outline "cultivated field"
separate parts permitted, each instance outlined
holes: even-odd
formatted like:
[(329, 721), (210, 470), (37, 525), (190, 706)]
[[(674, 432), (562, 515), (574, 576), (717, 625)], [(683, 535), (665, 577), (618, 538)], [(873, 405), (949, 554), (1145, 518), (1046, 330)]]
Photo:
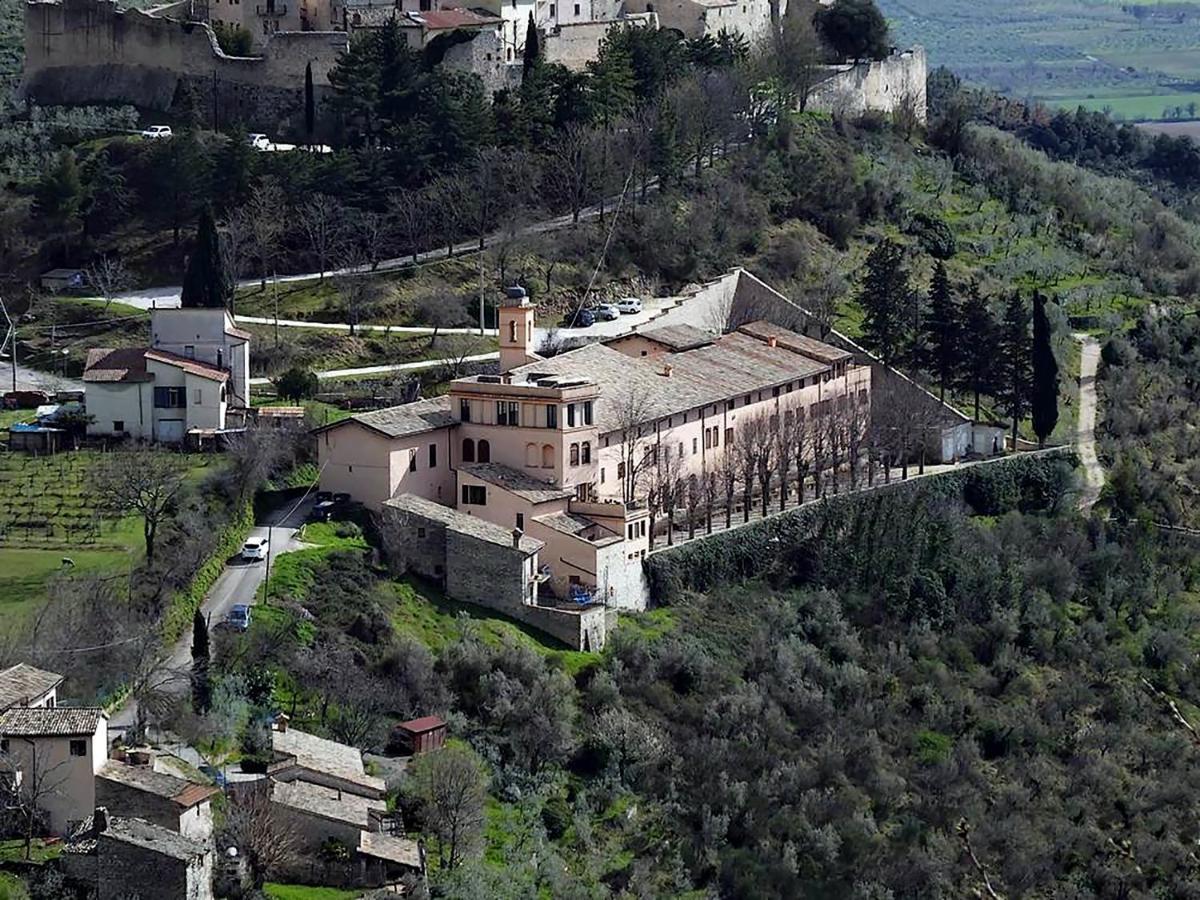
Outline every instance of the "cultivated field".
[(1012, 96), (1068, 107), (1082, 105), (1131, 120), (1186, 117), (1189, 104), (1200, 101), (1200, 4), (1177, 4), (1172, 16), (1145, 13), (1154, 6), (1110, 0), (1028, 0), (972, 2), (965, 0), (881, 0), (880, 4), (893, 27), (899, 45), (922, 43), (928, 50), (932, 66), (945, 65), (970, 82), (990, 86)]

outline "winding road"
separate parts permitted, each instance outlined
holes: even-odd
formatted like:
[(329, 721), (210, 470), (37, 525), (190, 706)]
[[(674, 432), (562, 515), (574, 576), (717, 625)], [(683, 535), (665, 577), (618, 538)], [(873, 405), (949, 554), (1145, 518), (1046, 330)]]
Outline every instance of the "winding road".
[(1095, 447), (1095, 433), (1097, 414), (1097, 398), (1095, 382), (1100, 356), (1100, 344), (1093, 336), (1076, 332), (1073, 336), (1081, 345), (1081, 354), (1076, 445), (1084, 471), (1084, 484), (1079, 503), (1080, 509), (1087, 513), (1098, 500), (1105, 481), (1104, 471), (1100, 464)]

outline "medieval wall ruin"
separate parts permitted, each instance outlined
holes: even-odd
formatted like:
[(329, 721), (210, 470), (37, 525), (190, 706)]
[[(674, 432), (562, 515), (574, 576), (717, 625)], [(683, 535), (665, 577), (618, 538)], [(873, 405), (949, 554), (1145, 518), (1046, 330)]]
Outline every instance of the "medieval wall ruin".
[(924, 47), (916, 46), (910, 49), (896, 53), (886, 59), (832, 67), (830, 76), (818, 84), (809, 95), (808, 105), (809, 109), (822, 110), (839, 115), (853, 117), (869, 111), (892, 113), (905, 102), (911, 102), (920, 122), (926, 122), (926, 97), (927, 61)]

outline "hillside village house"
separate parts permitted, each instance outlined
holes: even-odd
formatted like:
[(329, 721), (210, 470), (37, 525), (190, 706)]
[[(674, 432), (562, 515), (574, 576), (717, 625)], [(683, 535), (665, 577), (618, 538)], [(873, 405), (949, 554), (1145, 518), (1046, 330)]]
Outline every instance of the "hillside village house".
[(96, 804), (119, 812), (124, 816), (140, 819), (199, 842), (208, 842), (213, 834), (212, 799), (221, 792), (215, 786), (196, 783), (155, 770), (152, 765), (134, 765), (110, 759), (98, 770), (96, 782)]
[(151, 348), (90, 349), (83, 374), (90, 435), (126, 436), (135, 439), (179, 444), (190, 435), (212, 434), (243, 423), (249, 403), (249, 333), (237, 328), (226, 309), (183, 308), (153, 310), (151, 317)]
[[(828, 415), (834, 403), (870, 406), (871, 371), (848, 352), (765, 322), (753, 322), (722, 336), (687, 326), (651, 329), (542, 360), (532, 353), (533, 309), (525, 299), (502, 307), (499, 314), (501, 374), (457, 379), (444, 397), (354, 416), (318, 430), (322, 489), (347, 492), (374, 510), (389, 506), (389, 516), (410, 528), (410, 543), (426, 539), (435, 517), (411, 498), (455, 507), (459, 516), (475, 517), (539, 542), (535, 570), (515, 601), (528, 608), (567, 600), (613, 608), (642, 608), (646, 602), (641, 563), (649, 548), (647, 498), (650, 461), (669, 463), (683, 480), (714, 467), (747, 420), (783, 414)], [(465, 531), (460, 517), (441, 516), (439, 525), (456, 534)], [(445, 566), (471, 567), (476, 560), (446, 553)], [(512, 596), (492, 603), (509, 612)], [(589, 638), (593, 650), (604, 636), (593, 633)]]
[(52, 708), (57, 705), (57, 690), (64, 680), (62, 675), (37, 668), (25, 663), (19, 663), (0, 671), (0, 713), (12, 707), (39, 707)]
[(33, 802), (45, 813), (51, 833), (64, 834), (92, 813), (95, 805), (95, 777), (107, 759), (107, 717), (101, 709), (50, 706), (28, 707), (15, 706), (0, 714), (0, 776), (9, 780), (28, 802)]

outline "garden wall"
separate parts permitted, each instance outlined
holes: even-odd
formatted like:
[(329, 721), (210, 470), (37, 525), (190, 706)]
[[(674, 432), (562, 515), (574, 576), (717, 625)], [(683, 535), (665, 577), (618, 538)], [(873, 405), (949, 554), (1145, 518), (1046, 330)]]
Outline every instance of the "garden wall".
[(743, 526), (650, 554), (645, 563), (651, 605), (668, 605), (689, 591), (708, 591), (723, 584), (763, 575), (784, 555), (798, 552), (803, 542), (898, 495), (935, 502), (962, 503), (971, 514), (996, 515), (1017, 509), (1032, 511), (1054, 508), (1074, 484), (1078, 459), (1072, 448), (1056, 448), (962, 467), (953, 470), (829, 498)]

